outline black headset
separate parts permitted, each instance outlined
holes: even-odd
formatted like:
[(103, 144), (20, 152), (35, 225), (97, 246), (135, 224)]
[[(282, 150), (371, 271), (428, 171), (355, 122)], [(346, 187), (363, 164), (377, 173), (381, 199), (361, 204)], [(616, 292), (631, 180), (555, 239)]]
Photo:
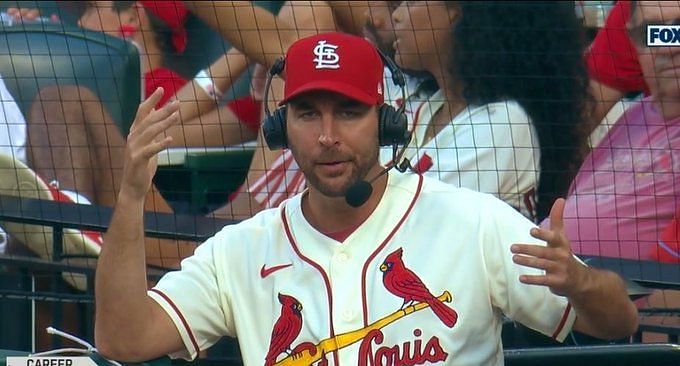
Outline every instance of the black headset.
[[(385, 103), (379, 107), (379, 142), (380, 146), (389, 146), (406, 145), (409, 141), (411, 136), (407, 128), (407, 118), (404, 112), (406, 103), (405, 80), (404, 74), (398, 66), (388, 57), (376, 48), (384, 64), (391, 71), (393, 82), (400, 87), (402, 96), (403, 103), (397, 109)], [(262, 127), (265, 140), (270, 150), (275, 150), (284, 149), (288, 147), (286, 128), (286, 106), (282, 106), (278, 108), (271, 113), (267, 105), (269, 91), (271, 82), (274, 76), (278, 75), (284, 70), (285, 62), (284, 58), (278, 58), (268, 72), (265, 86), (264, 99), (264, 104), (265, 116)]]

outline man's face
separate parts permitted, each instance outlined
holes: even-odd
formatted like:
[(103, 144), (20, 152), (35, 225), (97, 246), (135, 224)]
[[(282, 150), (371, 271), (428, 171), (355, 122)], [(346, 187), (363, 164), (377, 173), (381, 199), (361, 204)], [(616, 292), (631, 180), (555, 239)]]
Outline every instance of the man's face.
[(641, 1), (633, 11), (633, 16), (628, 25), (630, 35), (638, 50), (639, 61), (647, 84), (656, 101), (660, 104), (665, 119), (669, 120), (680, 116), (680, 47), (646, 47), (646, 31), (647, 25), (656, 24), (677, 24), (680, 19), (680, 3), (676, 1), (645, 1)]
[(376, 106), (370, 106), (333, 92), (309, 92), (295, 98), (289, 103), (287, 111), (287, 126), (288, 142), (294, 157), (304, 174), (312, 189), (328, 197), (342, 197), (352, 184), (365, 178), (369, 173), (379, 171), (378, 156), (379, 152), (378, 129), (378, 117)]

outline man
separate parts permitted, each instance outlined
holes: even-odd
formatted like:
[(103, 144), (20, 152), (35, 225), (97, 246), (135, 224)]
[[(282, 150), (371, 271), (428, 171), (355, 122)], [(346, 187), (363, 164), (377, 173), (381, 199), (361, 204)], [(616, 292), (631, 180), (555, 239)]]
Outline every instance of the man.
[[(257, 147), (248, 173), (247, 182), (233, 201), (215, 212), (215, 216), (226, 218), (246, 218), (263, 209), (277, 207), (280, 203), (305, 189), (306, 182), (290, 151), (271, 151), (258, 142)], [(336, 1), (320, 2), (286, 1), (277, 16), (280, 21), (294, 24), (297, 28), (305, 30), (314, 29), (319, 26), (315, 14), (324, 9), (327, 3), (341, 31), (357, 35), (364, 35), (385, 54), (394, 55), (393, 44), (396, 38), (391, 20), (391, 14), (401, 1)], [(406, 104), (405, 111), (409, 124), (413, 122), (417, 108), (434, 90), (436, 86), (429, 77), (422, 75), (405, 75), (405, 88)], [(388, 68), (385, 72), (385, 101), (396, 107), (404, 103), (402, 91), (394, 82)], [(388, 163), (392, 158), (392, 147), (386, 147), (381, 152), (381, 162)], [(272, 94), (280, 97), (279, 90), (283, 87), (275, 77), (272, 84)]]
[[(634, 259), (656, 259), (663, 251), (664, 255), (677, 258), (680, 253), (667, 252), (671, 247), (663, 248), (658, 246), (660, 233), (673, 218), (680, 204), (680, 187), (677, 183), (680, 178), (680, 86), (678, 82), (678, 62), (680, 47), (646, 47), (646, 24), (671, 24), (680, 17), (680, 7), (677, 2), (640, 2), (634, 7), (628, 27), (630, 37), (635, 45), (645, 81), (649, 88), (651, 95), (630, 107), (616, 122), (599, 144), (586, 158), (573, 182), (567, 199), (564, 218), (567, 237), (572, 240), (575, 253)], [(543, 226), (550, 225), (548, 220)]]
[[(603, 339), (629, 336), (636, 328), (636, 309), (627, 297), (622, 280), (613, 273), (588, 268), (572, 256), (561, 226), (562, 200), (552, 209), (553, 227), (541, 231), (512, 208), (492, 197), (411, 174), (388, 173), (379, 163), (379, 108), (383, 108), (383, 63), (373, 46), (361, 37), (338, 33), (324, 33), (299, 40), (288, 49), (285, 60), (285, 139), (308, 182), (310, 189), (237, 225), (227, 227), (199, 247), (178, 272), (169, 273), (148, 293), (145, 278), (142, 206), (154, 172), (155, 155), (171, 142), (162, 134), (176, 119), (176, 106), (151, 110), (161, 91), (142, 104), (128, 140), (122, 187), (97, 268), (95, 343), (104, 356), (126, 361), (141, 361), (166, 354), (191, 359), (225, 335), (239, 338), (245, 365), (336, 363), (341, 364), (502, 364), (501, 312), (561, 341), (572, 328)], [(361, 181), (371, 182), (373, 191), (362, 206), (351, 207), (344, 196)]]

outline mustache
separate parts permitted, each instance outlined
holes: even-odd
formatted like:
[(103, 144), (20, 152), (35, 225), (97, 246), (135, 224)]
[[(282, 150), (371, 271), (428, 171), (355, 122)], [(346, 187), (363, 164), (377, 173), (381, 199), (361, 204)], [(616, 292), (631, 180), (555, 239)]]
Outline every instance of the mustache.
[(320, 154), (315, 160), (318, 162), (326, 163), (330, 162), (345, 161), (350, 161), (354, 160), (352, 156), (342, 152), (335, 148), (330, 148), (323, 150)]

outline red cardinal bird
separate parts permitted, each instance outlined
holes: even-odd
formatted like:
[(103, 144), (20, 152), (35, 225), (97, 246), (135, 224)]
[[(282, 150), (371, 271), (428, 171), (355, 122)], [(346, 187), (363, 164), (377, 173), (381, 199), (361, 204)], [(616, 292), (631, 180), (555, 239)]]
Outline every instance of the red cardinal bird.
[(389, 292), (404, 299), (403, 307), (406, 303), (415, 301), (427, 303), (439, 319), (446, 325), (451, 328), (456, 324), (458, 315), (455, 311), (447, 306), (434, 296), (430, 292), (417, 275), (406, 267), (402, 260), (402, 247), (388, 255), (380, 267), (380, 269), (383, 273), (383, 284)]
[(302, 306), (297, 299), (291, 296), (285, 295), (278, 293), (278, 301), (282, 304), (281, 313), (273, 328), (268, 352), (265, 358), (265, 366), (269, 366), (276, 363), (276, 358), (283, 352), (290, 354), (291, 346), (292, 342), (297, 338), (302, 328), (302, 313), (301, 315)]

